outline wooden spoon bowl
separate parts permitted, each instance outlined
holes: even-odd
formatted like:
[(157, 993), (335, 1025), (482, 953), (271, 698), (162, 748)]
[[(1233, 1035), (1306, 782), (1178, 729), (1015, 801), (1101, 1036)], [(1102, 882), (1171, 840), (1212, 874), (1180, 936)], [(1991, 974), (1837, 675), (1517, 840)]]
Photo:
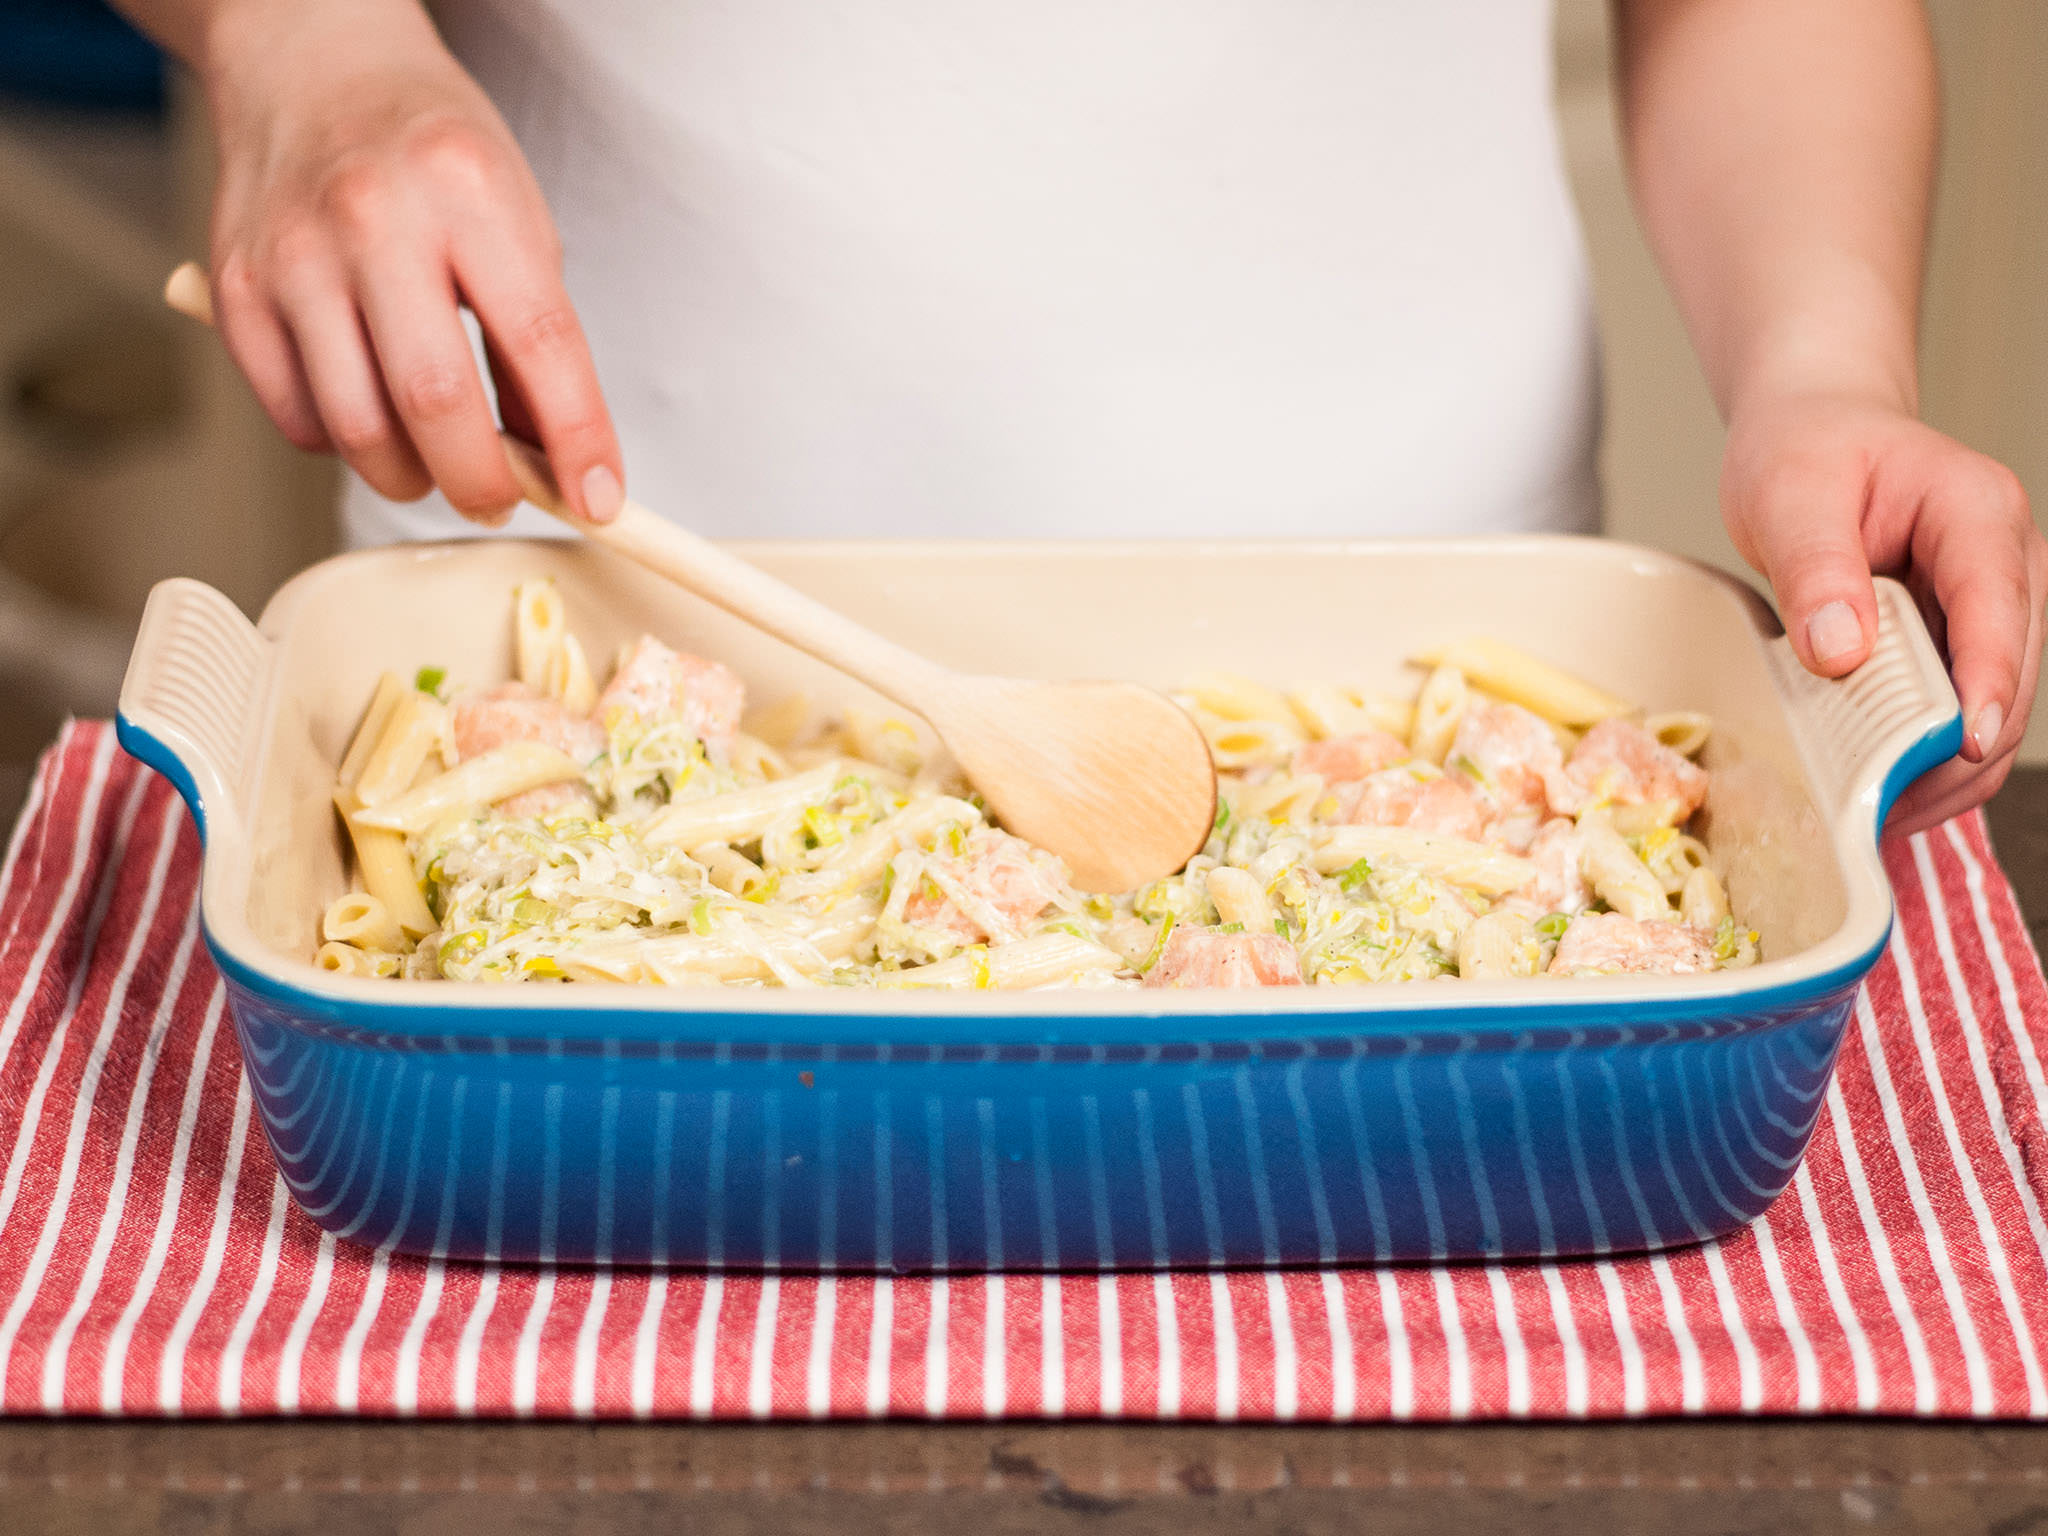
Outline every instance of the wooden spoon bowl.
[(1190, 717), (1167, 697), (1138, 685), (1113, 682), (1040, 682), (956, 675), (951, 697), (921, 709), (1006, 830), (1061, 855), (1080, 890), (1117, 893), (1176, 872), (1201, 850), (1214, 825), (1217, 780), (1208, 744)]

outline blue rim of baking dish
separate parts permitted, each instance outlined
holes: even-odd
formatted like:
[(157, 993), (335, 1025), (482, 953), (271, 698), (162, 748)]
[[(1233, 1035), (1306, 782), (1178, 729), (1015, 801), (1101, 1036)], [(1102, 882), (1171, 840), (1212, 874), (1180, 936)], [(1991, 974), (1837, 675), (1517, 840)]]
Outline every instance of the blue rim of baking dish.
[[(1547, 1025), (1580, 1024), (1624, 1011), (1633, 1025), (1697, 1019), (1703, 1015), (1762, 1016), (1805, 1005), (1858, 983), (1876, 964), (1890, 939), (1897, 906), (1891, 902), (1881, 934), (1863, 953), (1826, 971), (1730, 996), (1687, 991), (1612, 999), (1529, 996), (1504, 1017), (1500, 1002), (1418, 1008), (1394, 1002), (1361, 1006), (1352, 988), (1341, 998), (1288, 997), (1286, 1007), (1202, 1009), (1197, 994), (1185, 994), (1188, 1007), (1045, 1013), (1013, 1008), (933, 1011), (869, 1007), (825, 1009), (554, 1005), (535, 1008), (526, 1002), (509, 1011), (529, 1033), (559, 1036), (636, 1035), (655, 1026), (672, 1035), (679, 1019), (700, 1019), (733, 1041), (789, 1038), (796, 1021), (804, 1037), (824, 1045), (845, 1031), (873, 1040), (877, 1025), (903, 1026), (935, 1044), (971, 1021), (980, 1040), (995, 1043), (1026, 1037), (1045, 1043), (1066, 1042), (1080, 1032), (1103, 1044), (1159, 1039), (1162, 1026), (1211, 1032), (1201, 1026), (1228, 1021), (1231, 1039), (1317, 1033), (1317, 1022), (1342, 1020), (1345, 1028), (1411, 1028), (1424, 1023), (1446, 1032), (1496, 1034)], [(306, 989), (247, 962), (217, 942), (203, 912), (201, 929), (214, 962), (231, 985), (338, 1035), (401, 1038), (452, 1036), (456, 1025), (480, 1025), (506, 1036), (502, 1005), (469, 994), (436, 1005), (336, 997)], [(1958, 754), (1964, 737), (1960, 711), (1925, 733), (1899, 756), (1882, 782), (1871, 833), (1874, 838), (1899, 795), (1917, 778)], [(128, 754), (167, 778), (192, 813), (204, 849), (208, 832), (204, 802), (182, 759), (154, 734), (117, 713), (116, 739)]]

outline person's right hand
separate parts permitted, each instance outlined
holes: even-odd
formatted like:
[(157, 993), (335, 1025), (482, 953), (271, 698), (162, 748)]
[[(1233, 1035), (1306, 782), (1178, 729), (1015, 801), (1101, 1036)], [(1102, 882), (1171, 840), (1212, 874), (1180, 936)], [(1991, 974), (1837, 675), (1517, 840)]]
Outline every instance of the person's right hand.
[(560, 246), (539, 189), (502, 119), (440, 41), (415, 0), (297, 0), (220, 8), (201, 62), (220, 150), (210, 255), (216, 319), (228, 349), (278, 428), (304, 450), (337, 452), (379, 493), (408, 501), (436, 486), (469, 519), (500, 524), (520, 498), (457, 307), (467, 303), (482, 325), (507, 429), (540, 445), (573, 508), (598, 522), (615, 516), (624, 494), (621, 455), (584, 336), (562, 282)]

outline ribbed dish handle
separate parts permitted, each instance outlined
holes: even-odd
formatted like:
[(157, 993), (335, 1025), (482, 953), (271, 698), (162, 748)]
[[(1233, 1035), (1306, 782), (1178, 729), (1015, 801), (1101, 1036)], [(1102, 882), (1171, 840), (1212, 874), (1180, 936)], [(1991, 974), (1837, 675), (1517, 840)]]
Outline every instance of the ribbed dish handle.
[(1879, 624), (1870, 659), (1844, 678), (1828, 680), (1807, 672), (1785, 637), (1772, 642), (1768, 652), (1826, 810), (1835, 819), (1850, 814), (1874, 833), (1896, 798), (1912, 781), (1957, 753), (1963, 739), (1960, 708), (1941, 658), (1908, 591), (1892, 579), (1875, 580)]
[(173, 781), (191, 809), (203, 837), (240, 818), (254, 783), (259, 722), (273, 662), (272, 647), (232, 602), (217, 590), (189, 578), (173, 578), (155, 585), (148, 600), (121, 690), (117, 728), (123, 748)]

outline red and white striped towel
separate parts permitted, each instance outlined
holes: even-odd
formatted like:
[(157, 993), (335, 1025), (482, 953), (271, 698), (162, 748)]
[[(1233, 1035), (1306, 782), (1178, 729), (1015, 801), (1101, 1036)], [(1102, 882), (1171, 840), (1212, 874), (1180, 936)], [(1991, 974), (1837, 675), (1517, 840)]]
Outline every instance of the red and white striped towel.
[(428, 1262), (337, 1245), (292, 1207), (254, 1123), (218, 981), (197, 940), (197, 839), (169, 786), (119, 753), (106, 726), (72, 725), (44, 762), (0, 880), (0, 1408), (9, 1413), (652, 1416), (1108, 1416), (1254, 1419), (1552, 1417), (1751, 1412), (2041, 1416), (2048, 1412), (2048, 1230), (2043, 1220), (2048, 987), (1976, 815), (1886, 850), (1901, 909), (1898, 935), (1864, 995), (1812, 1148), (1791, 1189), (1741, 1237), (1673, 1254), (1613, 1261), (1372, 1270), (888, 1279), (749, 1278)]

